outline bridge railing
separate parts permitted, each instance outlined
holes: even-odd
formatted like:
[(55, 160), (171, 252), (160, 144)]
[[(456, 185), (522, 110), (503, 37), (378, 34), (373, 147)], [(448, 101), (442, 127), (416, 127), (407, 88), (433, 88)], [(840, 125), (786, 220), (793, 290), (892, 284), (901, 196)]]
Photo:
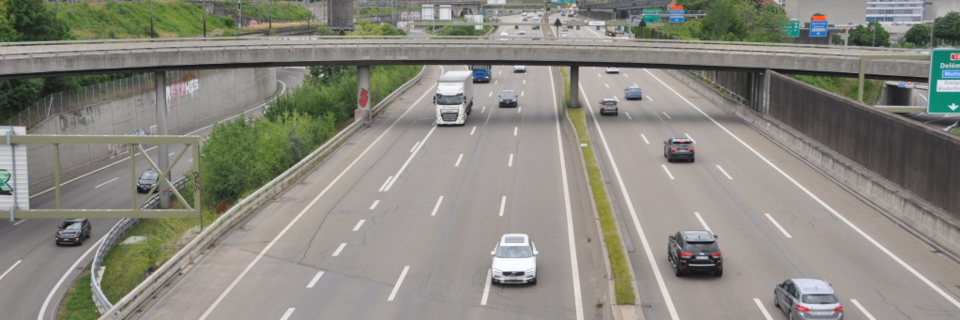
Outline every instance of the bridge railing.
[[(140, 219), (134, 218), (123, 218), (109, 230), (104, 240), (95, 252), (91, 267), (91, 280), (92, 298), (101, 314), (103, 314), (113, 306), (103, 292), (100, 285), (102, 279), (101, 264), (106, 256), (127, 231), (138, 223)], [(159, 202), (159, 193), (158, 193), (151, 196), (140, 209), (156, 209)], [(186, 183), (188, 178), (184, 177), (174, 182), (174, 187), (178, 190), (182, 190)]]
[[(180, 274), (183, 269), (195, 263), (205, 249), (249, 215), (258, 211), (273, 200), (274, 196), (291, 186), (322, 162), (341, 145), (363, 128), (362, 122), (354, 122), (295, 165), (247, 197), (240, 201), (208, 226), (196, 237), (149, 276), (132, 291), (115, 304), (102, 315), (100, 319), (124, 319), (143, 308), (146, 301), (174, 277)], [(401, 94), (420, 81), (424, 73), (425, 68), (413, 78), (385, 98), (371, 109), (374, 115), (378, 114)]]

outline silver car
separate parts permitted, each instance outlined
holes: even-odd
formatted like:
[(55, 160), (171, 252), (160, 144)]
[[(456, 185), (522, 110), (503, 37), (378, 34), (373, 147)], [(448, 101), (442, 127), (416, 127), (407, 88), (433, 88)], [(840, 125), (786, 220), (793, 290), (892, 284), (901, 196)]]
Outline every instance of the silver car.
[(831, 285), (822, 279), (796, 278), (787, 280), (776, 285), (774, 292), (776, 306), (788, 314), (788, 318), (792, 320), (805, 319), (820, 319), (843, 320), (843, 308), (835, 294)]

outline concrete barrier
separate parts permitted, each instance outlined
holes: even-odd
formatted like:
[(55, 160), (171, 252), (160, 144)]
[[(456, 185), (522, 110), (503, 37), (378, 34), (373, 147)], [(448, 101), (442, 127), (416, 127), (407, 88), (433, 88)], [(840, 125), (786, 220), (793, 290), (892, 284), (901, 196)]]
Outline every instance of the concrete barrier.
[(667, 69), (667, 73), (688, 86), (707, 100), (739, 118), (752, 127), (795, 154), (843, 186), (885, 211), (880, 213), (888, 216), (911, 233), (925, 241), (930, 241), (949, 251), (945, 253), (955, 257), (960, 255), (960, 220), (872, 172), (832, 150), (774, 119), (759, 113), (723, 95), (693, 76), (682, 71)]

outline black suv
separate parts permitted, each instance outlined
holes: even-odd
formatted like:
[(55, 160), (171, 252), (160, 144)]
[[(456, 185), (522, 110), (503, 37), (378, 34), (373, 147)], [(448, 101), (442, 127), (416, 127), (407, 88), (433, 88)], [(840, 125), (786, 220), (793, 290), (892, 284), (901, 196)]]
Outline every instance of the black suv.
[(138, 193), (145, 193), (149, 192), (152, 187), (156, 185), (159, 179), (159, 174), (152, 169), (148, 169), (142, 173), (137, 182), (136, 188)]
[(503, 90), (499, 96), (499, 107), (518, 107), (518, 99), (517, 95), (514, 90)]
[(84, 239), (89, 238), (92, 228), (91, 224), (87, 218), (74, 218), (65, 220), (62, 224), (58, 226), (59, 229), (55, 236), (55, 242), (57, 245), (64, 244), (73, 244), (82, 245)]
[(721, 252), (716, 241), (717, 237), (712, 232), (704, 230), (697, 231), (680, 231), (675, 234), (668, 237), (669, 241), (668, 246), (668, 259), (674, 267), (676, 276), (680, 277), (689, 272), (711, 272), (714, 276), (721, 277), (723, 272)]
[(691, 139), (685, 138), (670, 138), (664, 142), (664, 155), (668, 160), (668, 162), (672, 162), (676, 159), (685, 159), (691, 162), (695, 162), (695, 156), (693, 144), (694, 143)]

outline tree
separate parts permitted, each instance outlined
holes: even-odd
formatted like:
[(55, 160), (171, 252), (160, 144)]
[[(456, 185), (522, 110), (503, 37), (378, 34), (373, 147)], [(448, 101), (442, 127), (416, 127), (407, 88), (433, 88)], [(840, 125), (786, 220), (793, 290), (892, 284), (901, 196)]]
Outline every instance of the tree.
[(711, 2), (707, 10), (710, 13), (703, 19), (704, 31), (704, 40), (715, 40), (726, 39), (729, 41), (737, 41), (732, 39), (727, 35), (732, 33), (738, 37), (743, 33), (746, 27), (741, 14), (736, 11), (734, 4), (734, 0), (716, 0)]
[(706, 10), (710, 3), (710, 1), (706, 0), (677, 0), (675, 5), (680, 5), (684, 7), (685, 10)]
[(762, 7), (754, 20), (748, 24), (748, 30), (744, 40), (750, 42), (784, 42), (787, 38), (780, 29), (781, 25), (789, 21), (783, 8), (775, 4), (771, 4)]
[(0, 42), (13, 42), (20, 37), (16, 31), (13, 27), (13, 23), (11, 19), (7, 14), (7, 5), (6, 1), (0, 1)]
[(53, 6), (47, 5), (41, 0), (7, 0), (6, 19), (11, 22), (13, 29), (17, 31), (17, 36), (16, 41), (46, 41), (69, 40), (70, 35), (66, 25), (56, 18)]
[(855, 46), (890, 47), (889, 32), (884, 29), (879, 23), (880, 22), (869, 22), (868, 26), (858, 25), (849, 36), (849, 44)]
[(916, 24), (909, 29), (905, 34), (903, 39), (907, 42), (913, 44), (918, 47), (923, 47), (927, 46), (930, 42), (931, 34), (931, 26), (922, 24)]
[(946, 15), (935, 20), (934, 27), (934, 36), (937, 38), (950, 41), (951, 45), (956, 45), (957, 41), (960, 40), (960, 13), (956, 12), (951, 12)]

